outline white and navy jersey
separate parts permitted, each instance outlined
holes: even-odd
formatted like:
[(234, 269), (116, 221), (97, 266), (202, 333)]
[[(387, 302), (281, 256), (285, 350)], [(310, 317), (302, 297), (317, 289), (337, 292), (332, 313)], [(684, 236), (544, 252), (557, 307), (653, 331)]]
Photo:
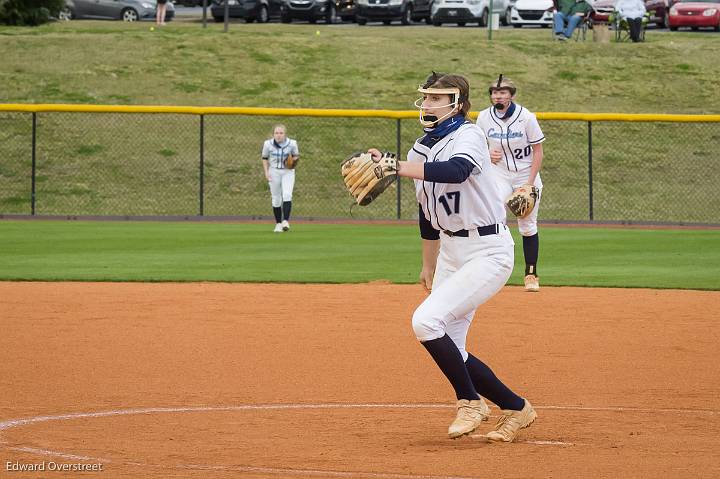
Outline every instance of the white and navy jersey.
[(262, 160), (268, 160), (270, 168), (285, 169), (285, 163), (289, 155), (296, 157), (299, 157), (299, 151), (297, 143), (295, 140), (288, 138), (281, 144), (279, 144), (272, 138), (265, 141), (262, 150)]
[(532, 145), (542, 143), (545, 138), (535, 115), (520, 105), (514, 103), (514, 109), (508, 119), (500, 119), (494, 106), (481, 111), (478, 116), (477, 123), (482, 129), (486, 136), (490, 149), (502, 150), (504, 160), (496, 164), (514, 173), (531, 167), (532, 161)]
[(492, 168), (485, 136), (477, 125), (467, 122), (438, 141), (431, 148), (421, 143), (422, 138), (417, 140), (407, 156), (409, 162), (446, 162), (454, 157), (470, 161), (474, 167), (469, 177), (461, 183), (444, 183), (415, 180), (417, 198), (425, 218), (430, 221), (433, 228), (442, 231), (455, 231), (500, 223), (504, 223), (506, 214), (498, 183)]

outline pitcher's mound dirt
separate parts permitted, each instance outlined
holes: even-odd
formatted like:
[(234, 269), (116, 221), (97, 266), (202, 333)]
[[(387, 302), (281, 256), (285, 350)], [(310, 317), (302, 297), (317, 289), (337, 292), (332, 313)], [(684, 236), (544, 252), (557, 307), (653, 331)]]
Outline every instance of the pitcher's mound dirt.
[[(478, 310), (468, 341), (468, 349), (486, 362), (512, 388), (532, 401), (540, 417), (514, 444), (487, 444), (478, 436), (491, 428), (494, 418), (474, 436), (453, 441), (446, 438), (446, 430), (454, 415), (452, 389), (414, 337), (409, 323), (413, 311), (425, 296), (421, 287), (377, 283), (360, 285), (67, 283), (0, 283), (1, 348), (0, 362), (0, 478), (79, 477), (78, 472), (49, 472), (50, 465), (102, 464), (102, 472), (85, 472), (82, 476), (175, 478), (263, 477), (409, 479), (425, 477), (449, 478), (720, 477), (720, 368), (716, 367), (720, 334), (720, 292), (613, 289), (547, 288), (534, 295), (510, 286)], [(45, 464), (46, 472), (18, 472), (17, 467)]]

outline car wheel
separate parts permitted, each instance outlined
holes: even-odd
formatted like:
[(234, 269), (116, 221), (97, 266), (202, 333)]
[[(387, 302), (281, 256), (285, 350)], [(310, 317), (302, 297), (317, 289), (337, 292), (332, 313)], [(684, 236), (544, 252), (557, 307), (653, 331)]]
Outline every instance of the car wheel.
[[(513, 23), (512, 26), (515, 28), (521, 28), (522, 26), (522, 24)], [(542, 25), (543, 28), (545, 28), (548, 26), (546, 25)]]
[(315, 18), (311, 18), (310, 20), (309, 18), (309, 23), (313, 24), (317, 23), (317, 19)]
[(461, 27), (464, 27), (466, 24), (466, 22), (457, 22), (457, 25)]
[(442, 26), (442, 22), (436, 17), (438, 16), (432, 16), (431, 14), (430, 18), (430, 22), (432, 25), (437, 27)]
[(137, 11), (131, 8), (125, 8), (121, 13), (121, 17), (123, 21), (129, 22), (133, 22), (138, 20), (139, 18)]
[(260, 23), (267, 23), (269, 20), (268, 12), (267, 7), (263, 5), (262, 7), (261, 5), (260, 11), (257, 18), (259, 24)]
[(401, 21), (402, 25), (408, 25), (413, 22), (412, 21), (412, 11), (413, 11), (412, 7), (409, 3), (403, 14)]
[(253, 17), (245, 17), (245, 22), (249, 24), (249, 23), (253, 23), (255, 20), (255, 18)]
[(214, 21), (219, 23), (224, 21), (224, 17), (216, 16), (213, 17)]
[(691, 30), (694, 31), (698, 31), (699, 29), (699, 27), (695, 26), (691, 27)]
[(59, 12), (58, 19), (62, 21), (68, 21), (72, 19), (73, 17), (72, 11), (66, 6)]
[(669, 20), (669, 16), (666, 11), (666, 13), (663, 17), (662, 22), (657, 25), (659, 26), (670, 29)]
[(506, 8), (505, 14), (502, 20), (502, 25), (504, 26), (508, 26), (512, 24), (511, 11), (509, 7), (507, 10)]
[(484, 9), (482, 12), (479, 22), (479, 26), (482, 27), (486, 27), (488, 24), (488, 10)]
[(328, 10), (326, 17), (326, 23), (329, 24), (333, 24), (337, 23), (337, 14), (336, 9), (334, 4), (331, 4)]
[(383, 24), (385, 25), (389, 25), (391, 24), (391, 20), (383, 20)]
[(363, 26), (367, 24), (367, 19), (363, 17), (356, 17), (356, 22), (357, 20), (358, 25)]

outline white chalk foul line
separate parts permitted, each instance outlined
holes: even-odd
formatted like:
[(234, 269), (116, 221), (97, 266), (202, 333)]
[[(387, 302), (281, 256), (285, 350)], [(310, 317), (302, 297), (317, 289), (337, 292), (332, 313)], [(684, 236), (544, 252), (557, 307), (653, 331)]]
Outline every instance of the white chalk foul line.
[[(318, 409), (404, 409), (455, 408), (451, 404), (379, 404), (375, 403), (359, 404), (328, 404), (279, 404), (223, 406), (167, 407), (120, 409), (106, 411), (37, 416), (33, 417), (0, 421), (0, 432), (25, 425), (53, 421), (63, 421), (86, 418), (96, 418), (129, 415), (164, 413), (265, 410)], [(296, 475), (322, 477), (352, 477), (372, 479), (477, 479), (472, 477), (454, 476), (437, 476), (322, 470), (269, 468), (249, 466), (234, 466), (187, 464), (183, 465), (158, 465), (135, 462), (123, 462), (127, 465), (166, 469), (171, 468), (193, 470), (219, 470), (233, 472), (260, 473), (278, 475)], [(609, 407), (559, 406), (533, 406), (537, 409), (556, 410), (608, 412), (658, 413), (693, 414), (703, 413), (711, 415), (719, 414), (717, 410), (699, 409)], [(7, 449), (33, 454), (59, 457), (74, 460), (96, 461), (104, 463), (111, 463), (111, 459), (78, 455), (44, 449), (17, 446), (9, 447)], [(518, 441), (525, 444), (559, 446), (572, 446), (573, 443), (558, 441), (536, 440)], [(479, 438), (485, 436), (472, 434), (471, 438)], [(0, 440), (0, 445), (7, 444)]]
[[(307, 409), (418, 409), (441, 408), (454, 408), (454, 405), (442, 404), (375, 403), (345, 404), (322, 403), (318, 404), (260, 404), (229, 406), (160, 407), (146, 408), (119, 409), (106, 411), (37, 416), (33, 417), (0, 421), (0, 431), (29, 424), (50, 421), (58, 421), (88, 418), (95, 418), (115, 416), (162, 413), (204, 412), (221, 411), (270, 410)], [(534, 406), (535, 409), (544, 410), (555, 410), (605, 412), (665, 413), (690, 414), (702, 413), (712, 415), (718, 414), (718, 410), (704, 409), (650, 408), (618, 407), (553, 406)]]

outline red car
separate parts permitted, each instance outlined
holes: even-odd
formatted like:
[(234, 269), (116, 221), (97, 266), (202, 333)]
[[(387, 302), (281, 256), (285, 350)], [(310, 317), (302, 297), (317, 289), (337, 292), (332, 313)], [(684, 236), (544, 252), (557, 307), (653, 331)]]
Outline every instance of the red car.
[[(645, 0), (644, 2), (646, 9), (651, 15), (649, 19), (649, 24), (653, 23), (660, 27), (669, 28), (667, 13), (669, 9), (677, 0)], [(617, 0), (597, 0), (592, 4), (593, 8), (591, 15), (593, 22), (607, 22), (610, 15), (614, 10), (614, 5)]]
[(673, 31), (677, 31), (679, 27), (689, 27), (693, 30), (697, 30), (701, 27), (708, 27), (712, 28), (716, 31), (720, 31), (720, 0), (696, 0), (692, 1), (680, 0), (670, 8), (669, 15), (669, 23), (668, 27)]

